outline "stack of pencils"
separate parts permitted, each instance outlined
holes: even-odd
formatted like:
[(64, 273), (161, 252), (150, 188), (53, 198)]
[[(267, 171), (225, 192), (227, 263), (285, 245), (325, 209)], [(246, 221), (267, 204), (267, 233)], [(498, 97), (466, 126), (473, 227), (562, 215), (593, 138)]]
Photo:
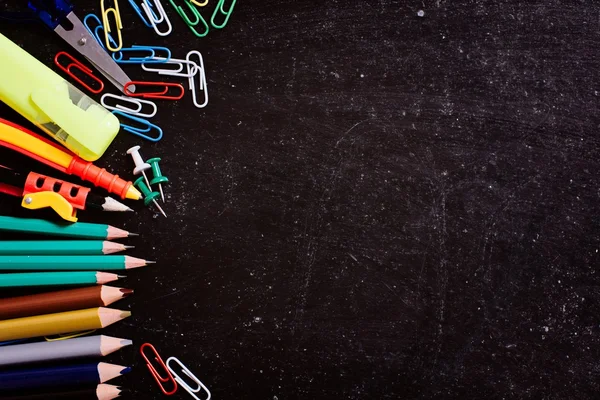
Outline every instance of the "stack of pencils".
[[(112, 304), (132, 294), (132, 290), (104, 285), (124, 277), (113, 273), (149, 265), (149, 261), (118, 254), (132, 248), (111, 240), (126, 238), (134, 234), (110, 226), (86, 223), (62, 224), (42, 220), (24, 219), (0, 216), (0, 231), (61, 237), (66, 240), (0, 241), (0, 399), (96, 399), (107, 400), (119, 397), (121, 388), (105, 383), (128, 372), (131, 368), (100, 361), (104, 357), (133, 343), (129, 340), (100, 335), (84, 336), (129, 317), (132, 313), (108, 307)], [(30, 287), (42, 287), (43, 293), (5, 296), (6, 290), (25, 290)]]

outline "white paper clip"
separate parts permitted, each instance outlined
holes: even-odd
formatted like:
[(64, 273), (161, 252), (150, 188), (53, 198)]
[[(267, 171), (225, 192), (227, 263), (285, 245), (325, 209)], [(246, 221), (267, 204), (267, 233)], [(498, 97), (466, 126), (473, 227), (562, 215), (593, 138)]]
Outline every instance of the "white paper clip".
[[(207, 393), (207, 397), (202, 400), (210, 400), (211, 394), (209, 390), (196, 376), (191, 373), (192, 372), (175, 357), (169, 357), (166, 362), (166, 366), (173, 376), (176, 382), (188, 392), (193, 398), (197, 400), (201, 400), (196, 394), (203, 390)], [(171, 361), (175, 362), (181, 367), (181, 371), (194, 382), (198, 386), (195, 389), (191, 388), (178, 374), (170, 365)]]
[[(107, 109), (113, 111), (121, 111), (128, 114), (140, 117), (146, 118), (150, 118), (156, 115), (157, 111), (157, 105), (151, 101), (122, 95), (120, 96), (108, 93), (105, 93), (101, 98), (101, 104)], [(120, 104), (113, 105), (115, 106), (107, 104), (106, 100), (104, 100), (108, 98), (115, 99), (125, 103), (133, 104), (138, 107), (134, 109)], [(143, 113), (142, 110), (144, 105), (148, 105), (152, 107), (153, 111), (150, 113)]]
[[(154, 68), (149, 65), (155, 66), (159, 65), (155, 63), (146, 65), (147, 64), (142, 63), (142, 69), (149, 72), (155, 72), (161, 75), (189, 78), (194, 76), (197, 72), (198, 66), (195, 62), (187, 60), (171, 58), (164, 62), (159, 64), (163, 66), (166, 64), (174, 64), (178, 65), (178, 69), (168, 69)], [(166, 58), (160, 57), (156, 57), (154, 59), (159, 60), (163, 60)], [(182, 72), (184, 68), (184, 64), (186, 67), (186, 72)], [(187, 66), (193, 67), (188, 69)]]
[[(195, 50), (193, 50), (186, 54), (186, 61), (191, 61), (191, 55), (197, 55), (199, 59), (199, 63), (196, 63), (197, 67), (197, 72), (199, 84), (198, 89), (196, 89), (195, 79), (195, 75), (188, 78), (189, 85), (189, 89), (192, 93), (193, 100), (194, 104), (197, 108), (204, 108), (208, 103), (208, 93), (205, 70), (203, 60), (201, 53)], [(204, 103), (198, 103), (198, 98), (197, 91), (203, 91), (204, 95)], [(190, 73), (192, 68), (189, 63), (188, 65), (187, 63), (188, 73)]]
[[(172, 31), (172, 26), (170, 21), (160, 1), (161, 0), (153, 0), (158, 14), (158, 19), (156, 16), (150, 6), (149, 3), (150, 0), (143, 0), (141, 6), (152, 26), (156, 33), (160, 36), (165, 36), (169, 35)], [(168, 29), (166, 32), (161, 32), (157, 26), (163, 22), (167, 23)]]

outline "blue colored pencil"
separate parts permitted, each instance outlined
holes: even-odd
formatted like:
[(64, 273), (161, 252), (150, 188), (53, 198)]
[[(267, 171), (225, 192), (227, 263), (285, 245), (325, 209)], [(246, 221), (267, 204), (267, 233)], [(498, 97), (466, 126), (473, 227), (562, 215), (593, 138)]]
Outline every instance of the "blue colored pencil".
[(0, 372), (0, 391), (15, 391), (27, 389), (33, 389), (81, 385), (96, 385), (107, 381), (130, 371), (130, 368), (101, 362), (102, 363), (93, 363), (41, 368), (12, 370)]

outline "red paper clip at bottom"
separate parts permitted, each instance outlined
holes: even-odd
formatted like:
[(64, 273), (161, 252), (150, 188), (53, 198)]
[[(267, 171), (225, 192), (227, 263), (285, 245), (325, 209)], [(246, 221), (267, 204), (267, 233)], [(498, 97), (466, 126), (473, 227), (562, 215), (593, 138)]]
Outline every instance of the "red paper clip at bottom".
[[(93, 71), (77, 60), (67, 52), (62, 51), (57, 53), (54, 59), (54, 62), (57, 66), (59, 68), (81, 85), (92, 93), (97, 94), (101, 93), (104, 89), (104, 84), (102, 80), (93, 75)], [(83, 73), (94, 81), (99, 84), (99, 88), (95, 89), (86, 83), (72, 72), (72, 69), (76, 69)], [(61, 56), (66, 57), (72, 62), (66, 66), (61, 64), (59, 60)]]
[[(149, 343), (144, 343), (140, 348), (140, 352), (145, 361), (148, 368), (154, 378), (158, 384), (162, 392), (166, 395), (170, 395), (174, 394), (178, 390), (178, 386), (170, 371), (169, 370), (153, 345)], [(152, 355), (159, 365), (166, 373), (166, 377), (162, 377), (160, 374), (152, 364), (152, 363), (144, 351), (145, 348), (149, 348), (152, 353)], [(173, 383), (174, 387), (171, 391), (167, 391), (163, 385), (163, 383), (166, 383), (170, 381)]]
[[(175, 83), (157, 82), (133, 81), (125, 84), (124, 87), (124, 92), (127, 96), (134, 97), (138, 97), (155, 99), (172, 100), (178, 100), (182, 99), (185, 93), (184, 87), (180, 84)], [(162, 88), (162, 91), (148, 92), (137, 93), (137, 87), (143, 87), (145, 86), (154, 86), (158, 88)], [(181, 93), (178, 95), (166, 95), (171, 88), (178, 88)], [(136, 93), (131, 92), (129, 89), (130, 86), (136, 86)]]

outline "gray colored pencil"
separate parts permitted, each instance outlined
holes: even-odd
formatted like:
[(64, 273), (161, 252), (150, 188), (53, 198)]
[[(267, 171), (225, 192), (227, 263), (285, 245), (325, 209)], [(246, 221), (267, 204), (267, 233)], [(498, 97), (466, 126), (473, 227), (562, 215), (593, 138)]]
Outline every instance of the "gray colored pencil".
[(129, 340), (116, 338), (100, 335), (85, 337), (49, 342), (40, 342), (6, 346), (0, 346), (0, 366), (4, 366), (70, 359), (76, 358), (95, 357), (101, 357), (112, 353), (133, 343)]

